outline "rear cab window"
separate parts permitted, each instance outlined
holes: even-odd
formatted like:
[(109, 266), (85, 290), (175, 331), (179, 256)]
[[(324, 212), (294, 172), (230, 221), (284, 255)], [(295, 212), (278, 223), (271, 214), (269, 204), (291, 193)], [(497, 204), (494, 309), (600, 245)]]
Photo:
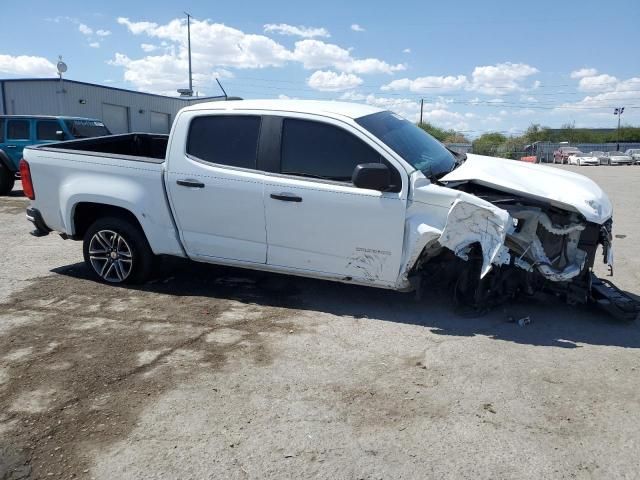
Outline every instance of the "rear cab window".
[(186, 154), (206, 162), (240, 168), (257, 169), (257, 156), (261, 122), (261, 117), (254, 115), (208, 115), (196, 117), (191, 121), (187, 141)]
[(19, 120), (7, 120), (7, 139), (14, 140), (30, 140), (30, 121), (21, 119)]
[(317, 121), (286, 118), (283, 123), (281, 150), (281, 164), (280, 173), (290, 175), (342, 182), (351, 182), (352, 175), (357, 165), (367, 163), (385, 163), (390, 170), (392, 185), (391, 191), (401, 191), (401, 178), (399, 172), (376, 151), (371, 147), (351, 133), (343, 129), (333, 125)]

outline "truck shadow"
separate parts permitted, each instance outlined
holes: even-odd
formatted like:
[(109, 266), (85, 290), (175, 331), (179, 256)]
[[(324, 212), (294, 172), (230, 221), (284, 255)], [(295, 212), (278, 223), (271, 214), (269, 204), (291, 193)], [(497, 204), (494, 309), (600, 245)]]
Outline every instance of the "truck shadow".
[[(200, 297), (233, 300), (256, 305), (328, 313), (334, 315), (420, 326), (427, 328), (436, 335), (467, 337), (480, 336), (527, 345), (567, 348), (580, 348), (582, 344), (615, 346), (629, 348), (640, 348), (640, 330), (637, 323), (619, 321), (593, 306), (571, 307), (550, 295), (540, 295), (523, 299), (516, 303), (498, 307), (484, 315), (472, 317), (458, 313), (448, 296), (439, 291), (429, 292), (419, 302), (413, 294), (285, 275), (204, 264), (178, 259), (167, 259), (159, 270), (155, 279), (143, 285), (104, 288), (125, 288), (178, 297)], [(51, 270), (55, 273), (95, 283), (83, 262)], [(517, 320), (528, 316), (530, 323), (520, 326)]]

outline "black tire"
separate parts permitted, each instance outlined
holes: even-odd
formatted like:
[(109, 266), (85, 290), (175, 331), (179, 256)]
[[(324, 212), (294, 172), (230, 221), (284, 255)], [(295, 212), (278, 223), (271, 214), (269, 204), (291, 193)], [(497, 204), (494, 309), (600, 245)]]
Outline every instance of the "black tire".
[(15, 182), (15, 174), (8, 169), (0, 163), (0, 196), (4, 196), (9, 194), (12, 190), (14, 186)]
[(93, 275), (101, 282), (113, 284), (132, 284), (144, 282), (150, 275), (153, 270), (155, 257), (142, 230), (139, 226), (126, 219), (114, 217), (107, 217), (96, 220), (88, 229), (84, 236), (83, 243), (83, 253), (85, 263)]

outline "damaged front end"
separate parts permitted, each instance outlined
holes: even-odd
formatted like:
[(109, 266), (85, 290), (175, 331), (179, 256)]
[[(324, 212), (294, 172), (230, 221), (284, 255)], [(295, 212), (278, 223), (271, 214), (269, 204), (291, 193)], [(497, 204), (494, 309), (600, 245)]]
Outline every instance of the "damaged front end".
[(602, 246), (603, 260), (612, 271), (612, 222), (610, 218), (601, 224), (587, 221), (580, 213), (529, 198), (510, 194), (469, 182), (461, 182), (449, 187), (480, 199), (484, 202), (473, 202), (464, 194), (453, 202), (448, 213), (446, 224), (441, 232), (433, 232), (407, 276), (420, 293), (423, 285), (443, 285), (450, 289), (456, 303), (472, 308), (474, 312), (480, 312), (523, 295), (533, 295), (544, 290), (563, 298), (570, 304), (595, 303), (621, 319), (634, 320), (639, 314), (638, 304), (610, 283), (598, 279), (592, 272), (598, 247)]

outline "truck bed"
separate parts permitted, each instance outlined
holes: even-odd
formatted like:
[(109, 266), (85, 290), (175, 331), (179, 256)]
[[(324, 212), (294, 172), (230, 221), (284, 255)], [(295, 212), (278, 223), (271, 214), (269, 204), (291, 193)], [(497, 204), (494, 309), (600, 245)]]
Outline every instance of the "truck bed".
[(135, 133), (97, 137), (79, 140), (74, 140), (45, 145), (37, 147), (39, 150), (64, 152), (78, 154), (85, 154), (93, 156), (102, 156), (111, 158), (124, 157), (128, 160), (156, 163), (164, 163), (169, 136), (161, 134)]
[(76, 217), (76, 213), (95, 205), (104, 205), (125, 210), (136, 217), (147, 237), (153, 253), (183, 256), (166, 195), (163, 177), (167, 136), (163, 135), (135, 133), (69, 141), (25, 149), (24, 158), (29, 163), (35, 194), (32, 207), (39, 211), (47, 228), (74, 238), (78, 238), (78, 226), (83, 222)]

